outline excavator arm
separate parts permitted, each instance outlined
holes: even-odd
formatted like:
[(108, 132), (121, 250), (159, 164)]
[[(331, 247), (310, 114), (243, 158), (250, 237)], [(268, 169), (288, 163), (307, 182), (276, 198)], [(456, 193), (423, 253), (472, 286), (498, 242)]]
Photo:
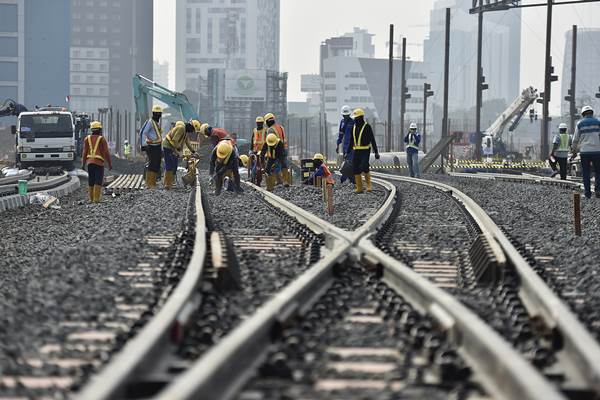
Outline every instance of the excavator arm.
[(175, 109), (179, 110), (183, 120), (187, 121), (193, 119), (199, 119), (197, 112), (184, 94), (172, 91), (141, 75), (135, 75), (133, 78), (133, 90), (136, 112), (142, 120), (147, 119), (151, 108), (151, 102), (149, 97), (155, 98)]

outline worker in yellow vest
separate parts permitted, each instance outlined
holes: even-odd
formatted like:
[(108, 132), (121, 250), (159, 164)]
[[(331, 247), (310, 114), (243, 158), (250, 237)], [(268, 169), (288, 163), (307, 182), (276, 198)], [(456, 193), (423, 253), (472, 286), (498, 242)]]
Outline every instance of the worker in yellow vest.
[(288, 187), (291, 183), (291, 176), (287, 159), (288, 155), (288, 143), (284, 127), (276, 122), (274, 114), (269, 113), (264, 116), (265, 122), (267, 126), (267, 135), (271, 134), (275, 134), (278, 138), (282, 145), (284, 150), (284, 154), (282, 159), (280, 163), (281, 173), (283, 180), (284, 186)]
[(129, 140), (124, 140), (123, 145), (123, 154), (125, 158), (125, 159), (129, 160), (131, 152), (131, 146), (128, 141)]
[(260, 154), (265, 169), (267, 190), (272, 191), (276, 184), (281, 178), (281, 173), (282, 169), (281, 166), (284, 162), (285, 158), (285, 152), (283, 143), (276, 134), (272, 133), (267, 135), (266, 141)]
[(162, 142), (165, 165), (164, 188), (169, 189), (173, 187), (179, 159), (181, 157), (184, 146), (188, 148), (193, 153), (195, 152), (189, 140), (189, 134), (195, 132), (200, 134), (201, 124), (199, 120), (192, 120), (189, 122), (178, 121), (173, 129), (171, 129)]
[(84, 141), (84, 146), (82, 156), (82, 169), (87, 168), (88, 173), (89, 201), (95, 203), (100, 202), (104, 175), (104, 168), (105, 162), (108, 163), (109, 169), (112, 170), (112, 163), (109, 151), (108, 143), (102, 135), (102, 124), (98, 121), (94, 121), (90, 124), (91, 134), (86, 137)]
[(152, 118), (151, 118), (145, 122), (140, 131), (140, 142), (142, 151), (146, 152), (148, 160), (148, 164), (146, 174), (146, 188), (152, 188), (156, 187), (156, 182), (160, 172), (162, 155), (162, 147), (161, 147), (163, 139), (162, 134), (162, 130), (160, 121), (162, 116), (162, 108), (156, 104), (152, 109)]
[(262, 116), (258, 116), (255, 121), (257, 126), (253, 130), (251, 140), (251, 151), (252, 153), (250, 159), (249, 173), (250, 181), (260, 187), (262, 181), (263, 167), (260, 156), (259, 155), (265, 143), (267, 134), (267, 130), (264, 125), (264, 119)]
[(373, 150), (376, 159), (380, 158), (373, 131), (371, 127), (364, 118), (365, 114), (363, 109), (358, 108), (353, 111), (352, 117), (354, 120), (351, 142), (354, 154), (353, 157), (353, 171), (355, 179), (355, 193), (363, 193), (362, 178), (361, 174), (365, 176), (367, 192), (372, 191), (371, 176), (370, 177), (369, 165), (371, 149)]

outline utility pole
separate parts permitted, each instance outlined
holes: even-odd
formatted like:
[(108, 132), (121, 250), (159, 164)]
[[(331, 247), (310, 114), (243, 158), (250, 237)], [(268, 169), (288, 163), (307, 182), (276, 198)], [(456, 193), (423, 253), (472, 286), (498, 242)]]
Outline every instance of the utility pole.
[(571, 76), (570, 89), (568, 90), (568, 94), (564, 99), (569, 102), (569, 108), (570, 118), (569, 133), (573, 134), (575, 130), (575, 125), (577, 117), (576, 102), (576, 87), (577, 47), (577, 25), (573, 25), (572, 36), (572, 49), (571, 72)]
[(479, 0), (480, 9), (478, 15), (478, 31), (477, 54), (477, 73), (476, 96), (476, 109), (475, 132), (476, 136), (475, 149), (475, 159), (480, 162), (482, 158), (482, 146), (481, 123), (482, 93), (482, 82), (483, 78), (482, 59), (482, 45), (483, 23), (483, 0)]
[(402, 58), (401, 89), (401, 100), (400, 123), (400, 150), (402, 150), (404, 143), (402, 139), (405, 131), (405, 116), (407, 92), (406, 83), (406, 39), (404, 36), (402, 39)]
[[(451, 13), (450, 8), (446, 8), (445, 33), (445, 51), (444, 74), (444, 85), (443, 108), (442, 135), (441, 137), (448, 136), (448, 103), (449, 78), (450, 44), (450, 21)], [(442, 171), (443, 173), (443, 166), (446, 149), (441, 154), (441, 159)]]
[(389, 48), (388, 71), (388, 102), (386, 136), (386, 151), (391, 153), (392, 149), (392, 108), (393, 86), (393, 57), (394, 29), (394, 25), (390, 23), (389, 36)]
[(427, 102), (428, 97), (434, 96), (434, 92), (430, 90), (432, 85), (428, 83), (424, 83), (423, 104), (424, 104), (423, 109), (423, 117), (422, 134), (423, 152), (426, 153), (426, 141), (427, 137), (426, 133), (427, 125)]
[(540, 158), (545, 158), (549, 152), (548, 139), (549, 117), (549, 104), (551, 96), (551, 71), (552, 67), (551, 62), (551, 46), (552, 24), (552, 20), (553, 0), (547, 0), (547, 13), (546, 36), (545, 61), (545, 80), (543, 98), (543, 110), (540, 135)]

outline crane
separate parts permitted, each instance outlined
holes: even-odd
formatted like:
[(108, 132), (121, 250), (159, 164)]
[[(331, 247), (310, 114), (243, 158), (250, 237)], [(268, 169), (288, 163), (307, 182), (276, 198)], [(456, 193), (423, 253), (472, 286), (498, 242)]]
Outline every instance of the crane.
[(160, 101), (179, 111), (183, 120), (188, 121), (192, 119), (200, 119), (197, 113), (185, 94), (173, 91), (141, 75), (137, 74), (133, 78), (133, 90), (136, 112), (142, 121), (148, 118), (149, 111), (151, 107), (148, 96), (155, 98)]

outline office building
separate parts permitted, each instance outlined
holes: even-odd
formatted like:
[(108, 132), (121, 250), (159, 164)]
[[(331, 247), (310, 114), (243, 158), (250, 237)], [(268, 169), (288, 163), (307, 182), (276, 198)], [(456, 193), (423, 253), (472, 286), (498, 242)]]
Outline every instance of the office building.
[(155, 60), (153, 63), (153, 81), (165, 87), (169, 88), (169, 63), (166, 61), (160, 62)]

